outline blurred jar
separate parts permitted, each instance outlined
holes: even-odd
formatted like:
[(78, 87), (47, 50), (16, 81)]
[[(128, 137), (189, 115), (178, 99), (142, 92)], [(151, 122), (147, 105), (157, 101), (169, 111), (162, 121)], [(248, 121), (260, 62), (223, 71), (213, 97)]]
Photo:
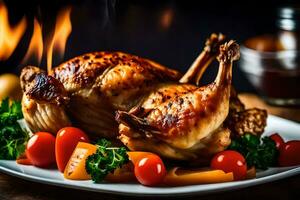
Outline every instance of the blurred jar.
[(281, 44), (283, 49), (286, 50), (299, 50), (300, 48), (300, 7), (284, 7), (279, 10), (279, 18), (277, 22), (277, 26), (280, 30), (278, 35), (279, 37), (279, 41)]
[(241, 48), (241, 68), (244, 72), (249, 80), (257, 90), (264, 98), (267, 102), (274, 105), (291, 106), (300, 106), (300, 7), (285, 7), (280, 9), (279, 8), (277, 22), (278, 32), (272, 35), (271, 34), (254, 37), (247, 40)]

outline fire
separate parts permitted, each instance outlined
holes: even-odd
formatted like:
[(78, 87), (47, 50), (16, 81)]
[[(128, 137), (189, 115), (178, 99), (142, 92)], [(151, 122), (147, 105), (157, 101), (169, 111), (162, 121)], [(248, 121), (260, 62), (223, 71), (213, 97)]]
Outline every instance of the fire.
[(8, 13), (7, 9), (3, 3), (0, 3), (0, 60), (5, 60), (9, 58), (14, 51), (18, 44), (25, 31), (27, 24), (26, 19), (24, 16), (18, 24), (12, 27), (9, 23), (8, 17)]
[(32, 38), (31, 38), (29, 46), (25, 56), (23, 59), (22, 63), (26, 63), (33, 55), (35, 57), (38, 63), (39, 64), (40, 64), (42, 59), (43, 53), (43, 44), (42, 29), (37, 19), (34, 19), (34, 25)]
[(164, 10), (163, 11), (161, 15), (160, 22), (160, 26), (161, 24), (162, 29), (166, 30), (169, 29), (173, 21), (174, 15), (174, 10), (171, 8), (167, 8)]
[[(70, 19), (71, 11), (71, 7), (66, 7), (59, 12), (56, 21), (54, 32), (50, 39), (46, 43), (47, 51), (44, 53), (44, 48), (45, 44), (43, 38), (42, 26), (35, 17), (34, 22), (33, 33), (26, 53), (22, 61), (23, 64), (26, 64), (33, 56), (37, 61), (39, 65), (42, 60), (44, 54), (47, 59), (47, 68), (49, 72), (52, 67), (52, 63), (53, 51), (57, 52), (62, 59), (64, 54), (67, 40), (72, 30), (71, 20)], [(7, 60), (11, 56), (25, 32), (27, 26), (27, 22), (24, 16), (17, 25), (13, 26), (9, 25), (8, 12), (6, 6), (2, 3), (0, 3), (0, 60)]]
[(59, 12), (57, 18), (54, 33), (52, 38), (48, 44), (47, 47), (47, 68), (48, 72), (50, 71), (52, 67), (52, 63), (53, 49), (57, 50), (60, 56), (63, 57), (67, 40), (72, 30), (71, 20), (70, 19), (71, 9), (72, 8), (68, 7)]

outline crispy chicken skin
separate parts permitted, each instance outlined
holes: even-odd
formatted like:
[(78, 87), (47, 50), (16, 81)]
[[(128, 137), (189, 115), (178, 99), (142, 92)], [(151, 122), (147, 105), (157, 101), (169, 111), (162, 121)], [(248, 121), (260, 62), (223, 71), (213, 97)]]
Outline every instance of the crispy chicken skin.
[[(216, 78), (214, 82), (208, 85), (200, 87), (191, 84), (165, 83), (159, 84), (155, 90), (137, 107), (128, 112), (118, 111), (116, 118), (120, 125), (120, 138), (127, 147), (132, 150), (150, 150), (164, 156), (179, 159), (191, 159), (210, 155), (226, 148), (230, 143), (230, 131), (223, 127), (223, 123), (228, 115), (232, 73), (232, 63), (239, 58), (239, 47), (233, 40), (220, 46), (220, 52), (218, 57), (219, 65), (219, 70)], [(138, 139), (141, 144), (136, 146)]]
[(65, 112), (65, 105), (69, 102), (69, 98), (62, 84), (57, 80), (51, 76), (47, 76), (45, 72), (42, 71), (38, 68), (29, 66), (22, 72), (21, 79), (21, 86), (24, 92), (26, 91), (23, 96), (22, 101), (22, 111), (25, 119), (27, 123), (31, 130), (35, 132), (40, 131), (48, 131), (54, 133), (62, 127), (70, 126), (71, 124), (69, 118)]
[(176, 71), (165, 67), (152, 61), (135, 56), (119, 52), (107, 53), (109, 52), (95, 52), (74, 58), (69, 61), (62, 64), (51, 71), (49, 75), (54, 77), (60, 81), (68, 92), (74, 94), (80, 93), (82, 89), (89, 88), (97, 91), (109, 101), (115, 109), (129, 110), (138, 101), (138, 97), (142, 96), (141, 93), (147, 92), (151, 87), (154, 84), (158, 82), (172, 81), (176, 81), (182, 76)]
[(251, 134), (260, 136), (264, 131), (265, 126), (266, 128), (267, 122), (267, 111), (262, 109), (256, 108), (245, 109), (244, 105), (240, 100), (235, 90), (232, 88), (231, 92), (230, 103), (230, 107), (228, 116), (225, 122), (225, 126), (229, 128), (231, 131), (231, 135), (232, 137), (236, 137), (246, 134), (244, 133), (249, 133)]
[[(266, 127), (267, 118), (267, 114), (266, 110), (261, 109), (257, 108), (245, 109), (244, 104), (240, 100), (234, 87), (232, 85), (231, 89), (229, 109), (229, 113), (225, 122), (224, 126), (230, 130), (232, 137), (236, 137), (249, 133), (256, 135), (260, 135), (264, 132), (264, 128)], [(181, 79), (178, 81), (181, 83), (191, 83), (200, 86), (200, 82), (204, 72), (219, 52), (219, 47), (225, 40), (225, 36), (221, 34), (212, 34), (209, 39), (207, 39), (205, 48), (204, 49)]]
[(149, 91), (159, 82), (172, 81), (177, 81), (182, 76), (177, 71), (169, 69), (152, 61), (128, 54), (117, 52), (112, 53), (106, 52), (96, 52), (83, 55), (70, 60), (53, 69), (48, 75), (43, 71), (36, 67), (29, 66), (23, 69), (21, 75), (21, 82), (24, 93), (23, 100), (23, 107), (24, 117), (33, 131), (47, 131), (55, 133), (62, 127), (73, 124), (82, 128), (88, 132), (93, 136), (99, 136), (111, 138), (116, 136), (118, 126), (114, 119), (114, 114), (115, 110), (123, 110), (127, 111), (131, 108)]

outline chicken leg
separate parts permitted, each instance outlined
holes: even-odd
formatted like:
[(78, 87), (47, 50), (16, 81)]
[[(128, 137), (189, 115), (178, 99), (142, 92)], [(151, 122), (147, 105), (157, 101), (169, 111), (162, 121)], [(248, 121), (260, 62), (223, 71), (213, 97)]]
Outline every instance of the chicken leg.
[[(242, 135), (249, 132), (255, 135), (261, 135), (264, 131), (266, 124), (267, 118), (267, 114), (266, 110), (261, 109), (257, 108), (245, 109), (244, 104), (240, 100), (233, 86), (231, 88), (229, 114), (224, 125), (229, 128), (231, 132), (231, 135), (236, 136)], [(207, 40), (204, 49), (196, 59), (188, 70), (180, 80), (179, 82), (184, 83), (191, 83), (200, 86), (200, 81), (205, 71), (210, 64), (217, 55), (219, 51), (219, 47), (225, 40), (225, 36), (221, 33), (217, 35), (213, 33)]]
[(193, 63), (188, 70), (179, 81), (181, 83), (187, 83), (194, 84), (199, 86), (201, 78), (206, 69), (216, 57), (218, 54), (220, 45), (225, 42), (225, 37), (223, 34), (219, 33), (218, 35), (214, 33), (206, 40), (205, 46), (203, 50), (196, 59)]
[(116, 120), (120, 123), (119, 132), (121, 141), (131, 150), (145, 150), (155, 152), (163, 156), (175, 159), (187, 160), (211, 155), (226, 148), (230, 143), (230, 131), (222, 126), (228, 114), (232, 74), (232, 63), (239, 58), (239, 47), (233, 40), (220, 46), (220, 51), (218, 56), (219, 66), (218, 74), (214, 82), (208, 85), (200, 87), (189, 84), (167, 83), (158, 85), (156, 89), (137, 107), (128, 112), (122, 111), (117, 111)]

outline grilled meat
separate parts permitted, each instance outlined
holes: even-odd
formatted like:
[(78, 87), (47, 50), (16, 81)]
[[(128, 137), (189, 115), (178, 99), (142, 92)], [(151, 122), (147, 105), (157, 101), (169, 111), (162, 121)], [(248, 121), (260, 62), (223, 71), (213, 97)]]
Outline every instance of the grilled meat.
[[(231, 85), (232, 62), (239, 57), (238, 45), (232, 41), (221, 46), (224, 41), (224, 35), (212, 34), (203, 50), (184, 76), (181, 76), (179, 72), (167, 68), (150, 60), (119, 52), (112, 53), (106, 52), (98, 52), (86, 54), (72, 59), (55, 68), (48, 74), (39, 68), (31, 66), (25, 67), (21, 74), (21, 84), (24, 91), (22, 105), (24, 117), (30, 127), (34, 132), (41, 131), (47, 131), (55, 134), (61, 128), (72, 125), (80, 127), (88, 133), (90, 137), (95, 138), (103, 137), (110, 138), (119, 138), (130, 150), (145, 150), (155, 152), (166, 157), (180, 160), (199, 159), (205, 159), (217, 152), (224, 150), (230, 143), (230, 136), (233, 134), (237, 135), (250, 130), (258, 134), (262, 131), (265, 125), (264, 121), (266, 117), (265, 113), (249, 111), (245, 110), (244, 106), (240, 101)], [(206, 86), (199, 87), (200, 81), (205, 70), (218, 55), (219, 63), (219, 72), (214, 82)]]
[[(264, 132), (264, 128), (266, 127), (267, 116), (267, 112), (265, 110), (257, 108), (249, 109), (245, 109), (244, 104), (240, 100), (234, 87), (232, 85), (231, 90), (229, 108), (229, 113), (225, 122), (224, 126), (230, 130), (232, 137), (236, 137), (242, 135), (246, 133), (250, 133), (256, 135), (260, 135)], [(219, 48), (220, 44), (224, 42), (225, 36), (221, 34), (212, 34), (210, 38), (206, 42), (205, 48), (182, 78), (181, 78), (179, 82), (184, 83), (192, 83), (200, 87), (200, 82), (203, 74), (208, 66), (210, 65), (213, 60), (219, 53)]]
[(147, 98), (137, 107), (128, 112), (122, 111), (118, 112), (116, 118), (120, 125), (120, 138), (127, 147), (132, 150), (144, 150), (153, 151), (164, 156), (179, 159), (193, 159), (205, 156), (211, 156), (212, 154), (225, 149), (230, 143), (230, 131), (223, 127), (223, 123), (227, 117), (229, 110), (229, 104), (232, 74), (232, 63), (239, 58), (239, 47), (233, 40), (221, 46), (218, 58), (219, 62), (219, 70), (216, 78), (214, 82), (208, 85), (200, 87), (190, 84), (164, 83), (157, 85), (157, 89), (153, 90)]
[(248, 133), (259, 136), (264, 132), (264, 128), (266, 127), (267, 114), (266, 110), (264, 110), (256, 108), (251, 108), (253, 109), (249, 109), (238, 112), (231, 112), (228, 117), (226, 121), (226, 127), (227, 127), (231, 130), (233, 135), (236, 136), (240, 136), (246, 134), (244, 133)]

